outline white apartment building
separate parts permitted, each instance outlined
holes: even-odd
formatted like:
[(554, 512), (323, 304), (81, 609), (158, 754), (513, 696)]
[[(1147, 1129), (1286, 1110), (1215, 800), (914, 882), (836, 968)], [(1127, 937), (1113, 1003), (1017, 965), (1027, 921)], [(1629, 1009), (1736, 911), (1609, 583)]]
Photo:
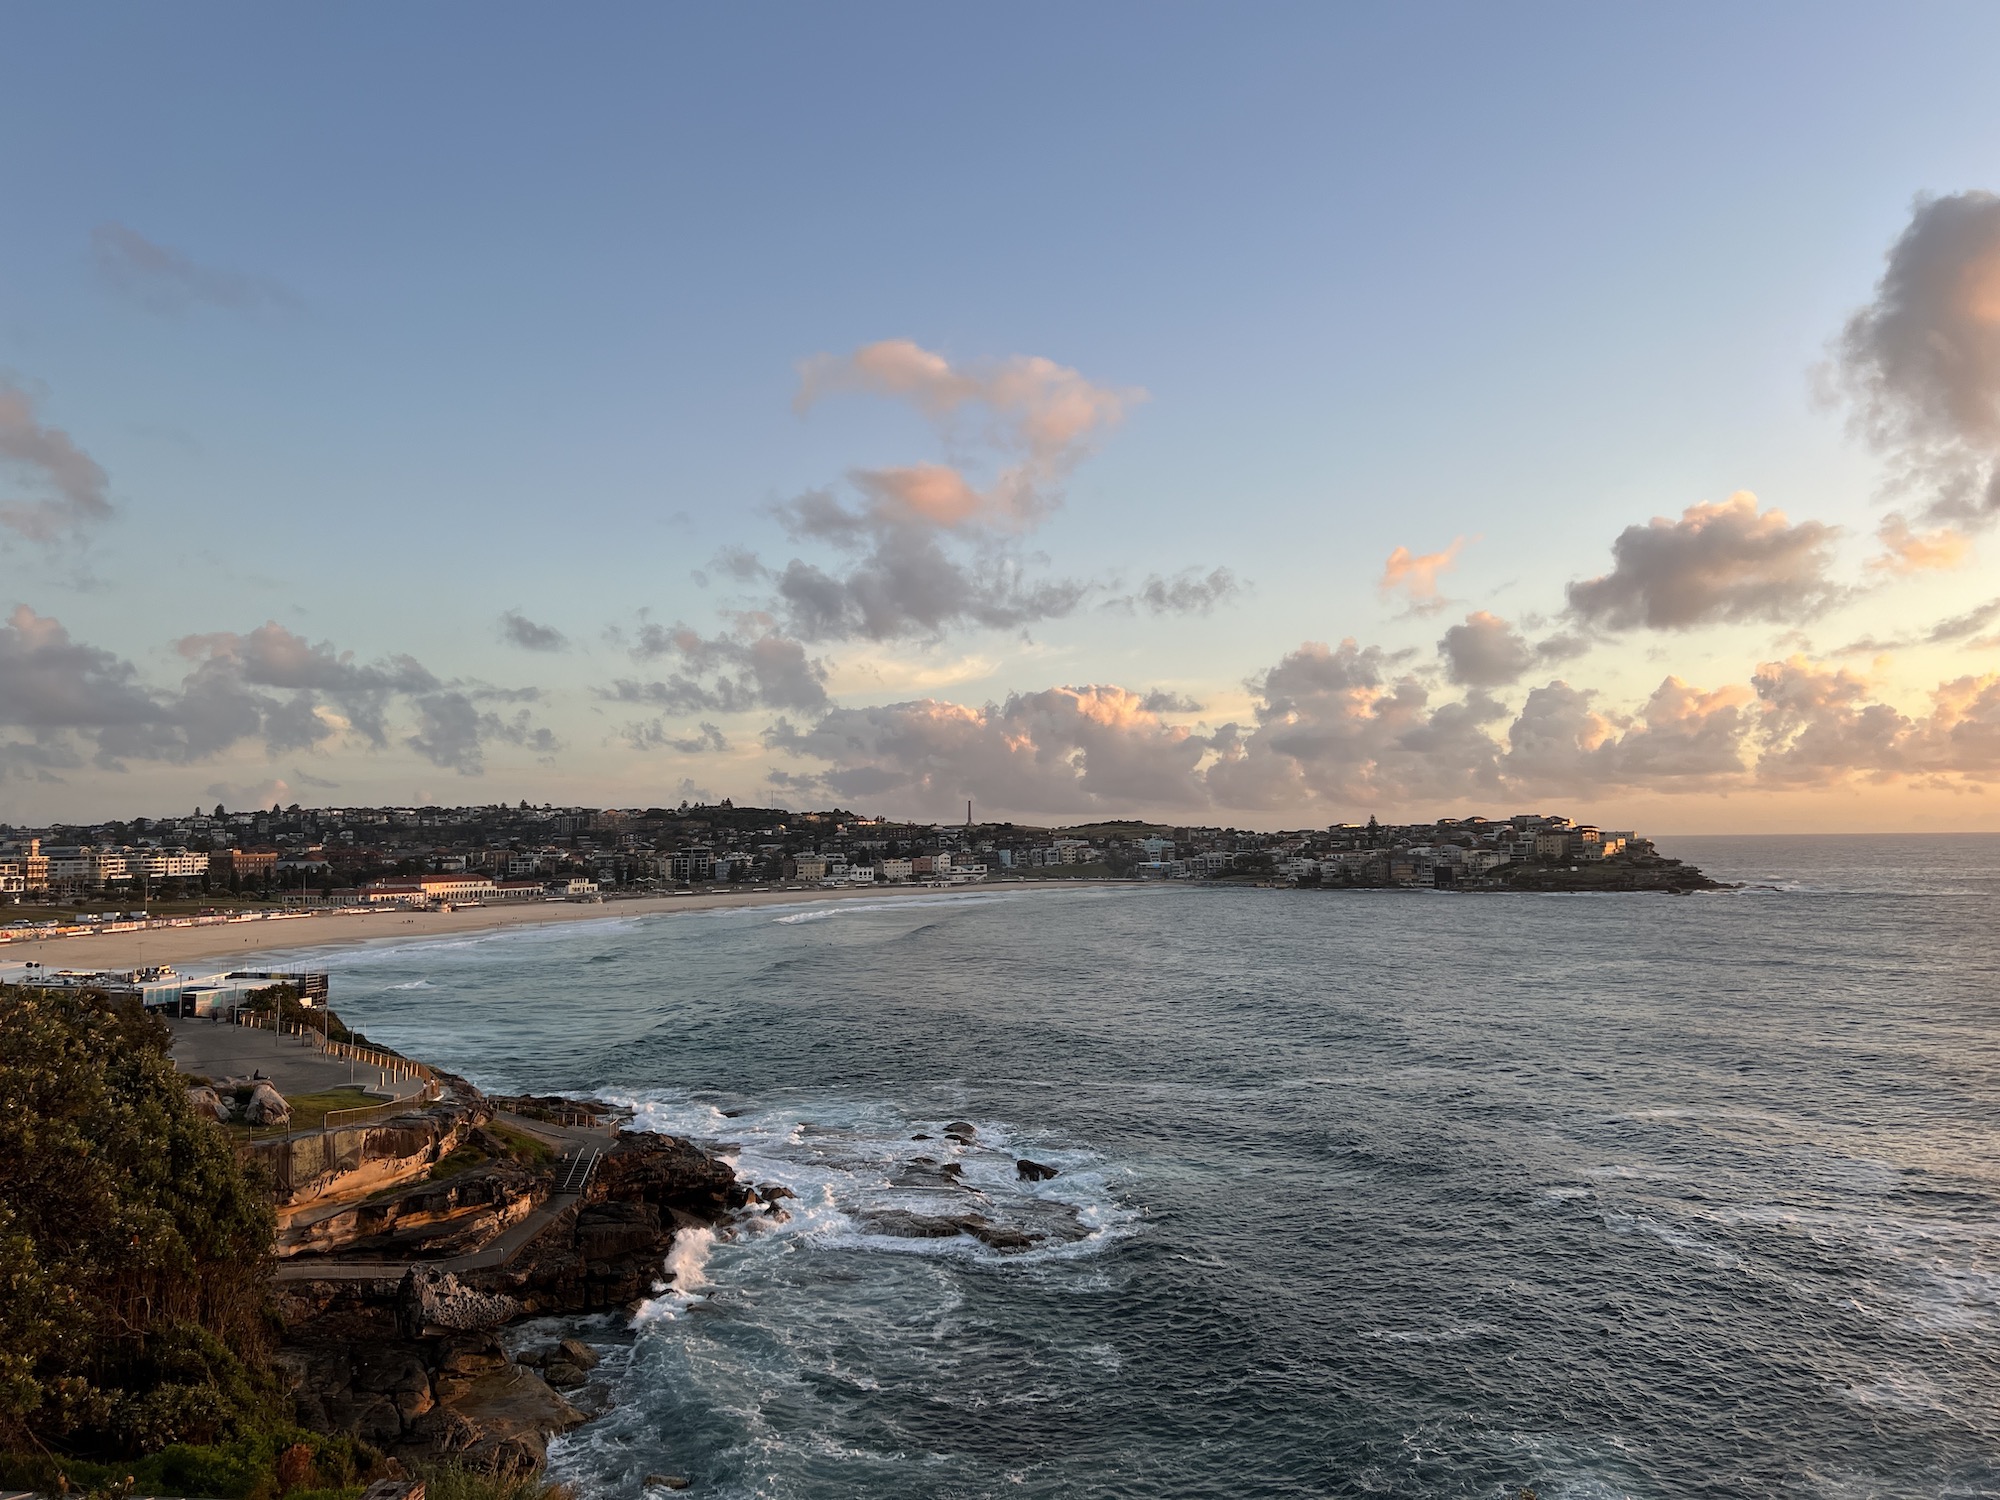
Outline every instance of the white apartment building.
[(152, 880), (197, 878), (208, 872), (210, 861), (209, 853), (177, 848), (128, 851), (124, 857), (129, 878), (135, 878), (142, 874)]

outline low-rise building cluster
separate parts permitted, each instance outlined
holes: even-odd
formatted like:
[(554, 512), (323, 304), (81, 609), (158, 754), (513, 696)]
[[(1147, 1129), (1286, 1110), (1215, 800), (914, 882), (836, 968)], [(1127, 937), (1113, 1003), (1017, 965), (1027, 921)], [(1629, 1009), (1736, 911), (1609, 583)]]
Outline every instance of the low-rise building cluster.
[(1552, 814), (1516, 814), (1500, 820), (1478, 815), (1388, 826), (1377, 821), (1271, 834), (1208, 829), (1184, 829), (1185, 843), (1154, 836), (1140, 842), (1144, 858), (1136, 870), (1141, 878), (1196, 879), (1251, 875), (1286, 884), (1368, 886), (1455, 886), (1499, 883), (1504, 867), (1527, 865), (1570, 867), (1614, 862), (1645, 863), (1659, 859), (1653, 842), (1629, 830), (1607, 830)]
[(1279, 833), (1121, 821), (1041, 829), (1010, 823), (910, 823), (834, 810), (809, 813), (725, 803), (635, 810), (517, 806), (320, 808), (287, 807), (36, 829), (0, 828), (0, 903), (68, 903), (232, 896), (289, 906), (409, 904), (438, 905), (600, 897), (710, 885), (809, 886), (968, 882), (1043, 877), (1258, 881), (1302, 885), (1471, 885), (1495, 883), (1505, 866), (1652, 860), (1652, 844), (1631, 831), (1607, 830), (1546, 814), (1449, 817), (1421, 824), (1347, 824)]

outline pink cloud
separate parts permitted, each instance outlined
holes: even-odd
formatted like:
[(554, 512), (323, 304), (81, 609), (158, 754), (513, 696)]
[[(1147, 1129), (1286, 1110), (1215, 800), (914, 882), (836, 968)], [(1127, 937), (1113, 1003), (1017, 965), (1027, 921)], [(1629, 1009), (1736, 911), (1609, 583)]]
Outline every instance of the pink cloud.
[(1885, 552), (1869, 562), (1870, 569), (1901, 575), (1930, 571), (1948, 571), (1962, 566), (1971, 556), (1972, 541), (1961, 529), (1948, 525), (1925, 532), (1915, 531), (1903, 515), (1896, 513), (1886, 518), (1876, 534)]
[(1452, 569), (1467, 539), (1460, 535), (1441, 551), (1427, 554), (1413, 554), (1407, 546), (1397, 546), (1389, 556), (1377, 587), (1385, 597), (1401, 589), (1414, 607), (1427, 612), (1442, 606), (1438, 583), (1439, 575)]
[(869, 343), (847, 356), (818, 355), (802, 362), (795, 406), (802, 413), (829, 396), (845, 393), (871, 394), (909, 402), (953, 441), (963, 439), (960, 423), (969, 410), (984, 409), (988, 419), (977, 436), (993, 452), (1013, 458), (981, 489), (956, 468), (937, 465), (858, 470), (852, 477), (884, 518), (955, 528), (978, 522), (1016, 529), (1031, 526), (1060, 501), (1060, 484), (1100, 432), (1115, 426), (1147, 393), (1098, 385), (1073, 369), (1034, 355), (957, 364), (906, 339)]

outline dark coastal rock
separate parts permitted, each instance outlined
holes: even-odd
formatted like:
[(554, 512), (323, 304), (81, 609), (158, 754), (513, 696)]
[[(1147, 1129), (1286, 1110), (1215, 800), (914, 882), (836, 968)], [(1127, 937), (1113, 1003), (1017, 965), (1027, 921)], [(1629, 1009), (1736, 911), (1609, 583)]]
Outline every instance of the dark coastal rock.
[(870, 1217), (865, 1226), (872, 1232), (900, 1238), (937, 1239), (968, 1235), (997, 1250), (1014, 1251), (1029, 1249), (1038, 1241), (1038, 1236), (997, 1224), (979, 1214), (929, 1215), (892, 1209), (880, 1211)]
[(532, 1370), (509, 1365), (502, 1370), (468, 1379), (439, 1381), (437, 1408), (412, 1425), (410, 1438), (396, 1449), (452, 1457), (470, 1466), (504, 1474), (525, 1474), (539, 1467), (546, 1457), (547, 1438), (573, 1429), (589, 1419)]
[(946, 1124), (943, 1128), (943, 1134), (963, 1144), (971, 1142), (977, 1135), (975, 1126), (969, 1122), (955, 1121)]
[(576, 1218), (575, 1247), (588, 1260), (610, 1260), (655, 1246), (661, 1238), (662, 1218), (658, 1207), (644, 1202), (611, 1202), (592, 1205), (581, 1210)]
[[(420, 1261), (377, 1276), (288, 1277), (272, 1299), (286, 1331), (277, 1360), (300, 1423), (319, 1432), (348, 1434), (407, 1462), (451, 1461), (504, 1474), (528, 1473), (543, 1461), (548, 1440), (610, 1407), (609, 1387), (589, 1382), (598, 1354), (574, 1337), (509, 1359), (494, 1330), (522, 1316), (600, 1311), (631, 1306), (650, 1294), (678, 1228), (722, 1223), (750, 1197), (726, 1163), (678, 1137), (626, 1133), (607, 1154), (582, 1203), (564, 1201), (531, 1239), (497, 1264), (454, 1270)], [(370, 1257), (411, 1254), (411, 1247), (486, 1209), (481, 1194), (504, 1198), (493, 1210), (521, 1216), (548, 1201), (547, 1174), (498, 1164), (394, 1196), (411, 1215), (431, 1214), (438, 1222), (372, 1237)], [(448, 1132), (431, 1119), (412, 1125), (410, 1146), (435, 1152), (454, 1134), (463, 1138), (486, 1117), (487, 1103), (466, 1085)], [(534, 1179), (479, 1185), (485, 1172)]]
[(1020, 1159), (1016, 1161), (1017, 1176), (1020, 1180), (1033, 1182), (1053, 1179), (1059, 1175), (1059, 1169), (1027, 1159)]
[(436, 1369), (441, 1374), (470, 1377), (490, 1373), (504, 1367), (509, 1362), (491, 1335), (474, 1335), (442, 1340), (437, 1348)]
[(614, 1147), (601, 1163), (593, 1189), (593, 1199), (648, 1203), (660, 1208), (675, 1208), (712, 1219), (722, 1218), (731, 1208), (742, 1206), (743, 1192), (729, 1166), (683, 1138), (650, 1133), (621, 1131)]
[(591, 1183), (587, 1202), (561, 1212), (544, 1232), (505, 1265), (466, 1274), (470, 1285), (516, 1297), (525, 1313), (536, 1315), (600, 1312), (622, 1308), (650, 1295), (678, 1226), (708, 1226), (720, 1223), (749, 1201), (749, 1190), (738, 1183), (728, 1164), (681, 1137), (623, 1131)]
[(941, 1190), (965, 1190), (961, 1181), (962, 1169), (955, 1163), (941, 1166), (931, 1158), (915, 1158), (890, 1180), (895, 1187)]
[(433, 1266), (411, 1266), (405, 1274), (398, 1290), (398, 1318), (408, 1338), (439, 1332), (497, 1328), (519, 1315), (521, 1307), (514, 1298), (500, 1294), (480, 1292), (465, 1287), (454, 1274)]
[(581, 1389), (565, 1393), (565, 1398), (592, 1421), (603, 1415), (615, 1406), (610, 1385), (602, 1381), (592, 1381)]
[(658, 1488), (675, 1491), (682, 1491), (691, 1488), (691, 1480), (685, 1476), (653, 1473), (646, 1476), (644, 1483), (645, 1488)]

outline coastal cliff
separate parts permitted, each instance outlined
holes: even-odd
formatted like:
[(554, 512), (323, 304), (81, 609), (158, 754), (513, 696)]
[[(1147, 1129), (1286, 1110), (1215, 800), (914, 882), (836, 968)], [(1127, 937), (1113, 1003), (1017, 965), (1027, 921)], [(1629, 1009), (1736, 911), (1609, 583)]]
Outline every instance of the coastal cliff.
[(630, 1309), (656, 1290), (676, 1234), (690, 1228), (721, 1228), (753, 1202), (726, 1162), (679, 1138), (620, 1131), (583, 1192), (552, 1210), (555, 1168), (539, 1175), (497, 1163), (483, 1179), (503, 1178), (545, 1221), (506, 1255), (412, 1255), (405, 1264), (371, 1259), (386, 1248), (380, 1240), (357, 1241), (343, 1252), (291, 1260), (275, 1297), (283, 1332), (277, 1363), (291, 1387), (300, 1423), (316, 1431), (351, 1437), (409, 1463), (451, 1460), (514, 1474), (540, 1465), (549, 1438), (585, 1422), (608, 1405), (608, 1391), (587, 1379), (595, 1356), (573, 1339), (511, 1355), (503, 1329), (519, 1320)]

